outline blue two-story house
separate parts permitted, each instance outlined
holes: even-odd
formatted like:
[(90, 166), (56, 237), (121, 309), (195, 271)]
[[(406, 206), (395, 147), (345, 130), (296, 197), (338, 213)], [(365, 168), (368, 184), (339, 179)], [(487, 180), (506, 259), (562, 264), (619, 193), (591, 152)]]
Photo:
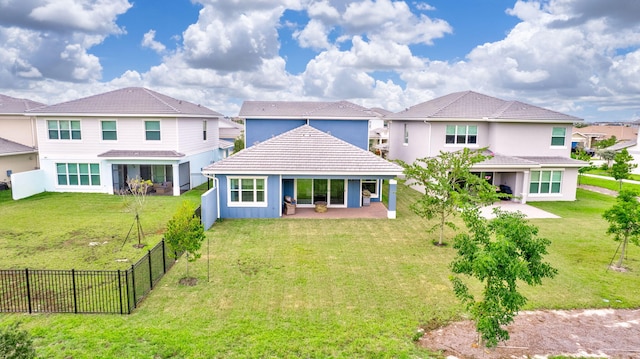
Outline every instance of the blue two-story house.
[[(369, 120), (377, 118), (377, 114), (368, 109), (346, 101), (328, 102), (247, 101), (243, 103), (239, 117), (245, 120), (245, 149), (223, 160), (205, 167), (202, 172), (206, 176), (214, 179), (217, 192), (212, 202), (203, 201), (203, 211), (206, 205), (215, 209), (218, 218), (275, 218), (281, 216), (285, 195), (295, 199), (298, 207), (314, 207), (318, 202), (325, 203), (328, 208), (360, 208), (363, 204), (362, 192), (366, 189), (371, 193), (370, 202), (382, 200), (382, 180), (388, 180), (393, 187), (389, 193), (395, 193), (395, 177), (402, 175), (403, 168), (368, 151), (369, 137)], [(395, 195), (390, 195), (388, 206), (388, 218), (395, 218)]]

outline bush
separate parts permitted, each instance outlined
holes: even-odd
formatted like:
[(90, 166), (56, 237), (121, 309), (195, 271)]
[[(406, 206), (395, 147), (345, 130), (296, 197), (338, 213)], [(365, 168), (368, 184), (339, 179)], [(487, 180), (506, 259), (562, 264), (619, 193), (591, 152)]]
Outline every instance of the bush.
[(26, 359), (35, 358), (36, 354), (33, 346), (33, 342), (30, 335), (27, 331), (19, 329), (19, 323), (14, 323), (5, 328), (0, 329), (0, 358), (5, 359)]
[(608, 163), (604, 162), (606, 163), (602, 163), (602, 165), (600, 167), (601, 170), (608, 171), (609, 168)]

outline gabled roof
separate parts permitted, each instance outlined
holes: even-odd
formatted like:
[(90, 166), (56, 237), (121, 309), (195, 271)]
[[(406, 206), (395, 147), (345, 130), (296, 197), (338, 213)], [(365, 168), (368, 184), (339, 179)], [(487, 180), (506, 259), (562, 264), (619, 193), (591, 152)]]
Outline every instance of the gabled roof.
[(130, 87), (57, 104), (29, 111), (30, 114), (42, 116), (52, 115), (93, 116), (116, 115), (138, 117), (142, 116), (171, 117), (196, 117), (217, 118), (223, 115), (206, 107), (170, 97), (145, 88), (135, 87)]
[(221, 149), (225, 149), (234, 148), (234, 143), (232, 142), (220, 139), (218, 142), (218, 148)]
[(285, 174), (310, 175), (314, 174), (329, 175), (371, 175), (398, 176), (404, 171), (401, 167), (369, 152), (312, 127), (308, 125), (304, 125), (247, 148), (227, 158), (206, 167), (202, 172), (208, 174)]
[(16, 98), (0, 94), (0, 114), (23, 114), (25, 111), (41, 107), (46, 105), (44, 104), (26, 99)]
[(284, 101), (244, 101), (239, 114), (240, 118), (265, 119), (270, 119), (274, 118), (283, 119), (287, 118), (296, 119), (326, 119), (330, 118), (343, 119), (370, 119), (380, 116), (366, 108), (347, 101), (329, 102), (306, 102)]
[(638, 127), (614, 125), (593, 125), (574, 129), (573, 130), (573, 134), (578, 134), (585, 137), (592, 137), (606, 139), (615, 136), (618, 141), (634, 140), (637, 139), (638, 133)]
[(0, 156), (4, 156), (20, 154), (27, 153), (33, 153), (37, 152), (37, 149), (2, 138), (0, 138)]
[(571, 123), (583, 120), (576, 117), (517, 101), (508, 101), (471, 91), (466, 91), (449, 94), (411, 107), (393, 115), (388, 115), (387, 118), (400, 119), (434, 120), (443, 119), (449, 120), (454, 119), (463, 119), (494, 121), (539, 121)]

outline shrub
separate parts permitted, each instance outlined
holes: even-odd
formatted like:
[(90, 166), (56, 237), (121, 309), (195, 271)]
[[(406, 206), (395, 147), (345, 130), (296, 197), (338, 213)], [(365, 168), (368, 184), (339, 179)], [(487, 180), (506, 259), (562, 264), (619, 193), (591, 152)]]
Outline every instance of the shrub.
[(4, 328), (0, 328), (0, 358), (7, 359), (26, 359), (35, 358), (36, 354), (33, 346), (33, 342), (30, 335), (27, 331), (19, 329), (19, 323), (15, 323)]

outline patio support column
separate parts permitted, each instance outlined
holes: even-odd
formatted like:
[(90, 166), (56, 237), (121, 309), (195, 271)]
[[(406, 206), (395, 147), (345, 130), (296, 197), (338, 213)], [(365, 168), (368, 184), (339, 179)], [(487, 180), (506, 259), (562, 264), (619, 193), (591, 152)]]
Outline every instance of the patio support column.
[(527, 201), (527, 197), (530, 185), (530, 171), (526, 170), (525, 170), (523, 174), (523, 185), (521, 203), (525, 205)]
[(173, 188), (172, 190), (173, 196), (179, 196), (180, 194), (180, 181), (179, 168), (179, 164), (172, 164), (173, 179)]
[(395, 219), (396, 217), (396, 200), (397, 184), (397, 180), (393, 179), (389, 180), (389, 188), (388, 209), (388, 218), (391, 219)]

